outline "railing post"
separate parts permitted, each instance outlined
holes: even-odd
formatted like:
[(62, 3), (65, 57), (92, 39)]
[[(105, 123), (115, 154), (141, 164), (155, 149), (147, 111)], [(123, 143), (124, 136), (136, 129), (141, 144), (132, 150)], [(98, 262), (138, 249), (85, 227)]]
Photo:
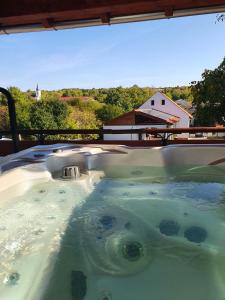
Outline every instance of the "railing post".
[(38, 139), (39, 145), (44, 145), (45, 139), (45, 135), (43, 133), (39, 133), (41, 134), (38, 134)]
[(103, 140), (104, 139), (104, 135), (102, 131), (102, 128), (101, 131), (99, 134), (99, 140)]
[(15, 102), (10, 92), (6, 89), (0, 87), (0, 93), (1, 93), (6, 96), (8, 104), (9, 117), (10, 121), (10, 126), (13, 143), (13, 147), (14, 153), (18, 152), (19, 151), (18, 147), (18, 143), (17, 128), (16, 115)]
[(142, 133), (138, 133), (138, 140), (141, 141), (142, 139)]

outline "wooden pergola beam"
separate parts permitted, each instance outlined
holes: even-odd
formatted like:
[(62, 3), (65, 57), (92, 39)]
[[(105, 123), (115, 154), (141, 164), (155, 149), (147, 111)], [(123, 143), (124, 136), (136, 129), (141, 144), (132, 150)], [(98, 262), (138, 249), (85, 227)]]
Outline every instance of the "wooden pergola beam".
[[(0, 25), (5, 28), (12, 26), (30, 26), (40, 24), (42, 24), (44, 28), (51, 28), (54, 24), (52, 23), (63, 22), (94, 20), (98, 19), (105, 24), (110, 24), (110, 19), (119, 17), (134, 16), (140, 14), (149, 14), (160, 13), (164, 14), (164, 17), (172, 17), (176, 11), (184, 11), (191, 10), (190, 14), (194, 14), (194, 11), (200, 9), (206, 9), (214, 11), (218, 7), (224, 7), (225, 12), (225, 0), (141, 0), (62, 0), (0, 0)], [(50, 20), (55, 22), (48, 21)]]

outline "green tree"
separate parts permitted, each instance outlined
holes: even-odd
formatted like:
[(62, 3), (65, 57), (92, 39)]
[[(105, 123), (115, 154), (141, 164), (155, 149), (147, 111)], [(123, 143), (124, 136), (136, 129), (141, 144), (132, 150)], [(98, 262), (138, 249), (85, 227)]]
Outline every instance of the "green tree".
[(97, 117), (103, 122), (105, 122), (112, 119), (117, 117), (123, 114), (124, 112), (122, 108), (118, 106), (109, 104), (107, 105), (105, 105), (100, 109), (96, 111)]
[[(101, 126), (101, 122), (97, 119), (95, 113), (91, 111), (87, 110), (82, 110), (82, 111), (74, 107), (71, 112), (70, 115), (69, 120), (70, 128), (77, 129), (96, 129), (100, 127)], [(78, 134), (80, 135), (72, 135), (68, 138), (73, 139), (93, 139), (97, 138), (97, 136), (93, 134), (87, 135), (82, 135)]]
[(197, 82), (193, 84), (192, 89), (193, 96), (194, 98), (193, 103), (196, 108), (196, 112), (195, 117), (196, 121), (196, 125), (211, 126), (216, 125), (214, 123), (225, 124), (225, 57), (221, 64), (214, 70), (206, 70), (202, 75), (202, 80)]
[[(32, 102), (26, 102), (18, 103), (17, 101), (16, 106), (16, 107), (17, 125), (19, 129), (29, 129), (31, 128), (32, 110)], [(34, 99), (33, 102), (34, 104)]]
[(25, 92), (22, 92), (19, 88), (15, 87), (9, 87), (8, 89), (14, 99), (16, 103), (25, 103), (30, 100), (29, 94)]
[(23, 129), (29, 129), (30, 127), (30, 107), (32, 102), (34, 101), (30, 94), (31, 93), (23, 92), (18, 88), (16, 87), (9, 87), (8, 89), (15, 101), (16, 109), (17, 120), (17, 124), (18, 128)]
[(103, 106), (103, 104), (98, 102), (98, 101), (93, 100), (83, 101), (82, 100), (78, 98), (75, 98), (67, 102), (70, 105), (77, 108), (82, 111), (86, 111), (86, 110), (94, 112), (99, 109)]
[(9, 121), (8, 108), (6, 106), (2, 106), (1, 108), (0, 106), (0, 130), (9, 130)]
[(56, 100), (54, 101), (42, 101), (36, 102), (31, 106), (30, 111), (30, 118), (31, 128), (34, 129), (64, 129), (68, 127), (69, 108), (67, 104)]

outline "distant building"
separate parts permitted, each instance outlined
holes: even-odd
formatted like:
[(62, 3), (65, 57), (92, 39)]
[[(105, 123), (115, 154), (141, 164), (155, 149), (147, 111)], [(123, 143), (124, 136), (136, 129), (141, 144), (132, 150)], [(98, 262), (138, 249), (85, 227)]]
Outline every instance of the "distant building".
[[(189, 102), (183, 99), (178, 99), (180, 100), (176, 100), (175, 102), (189, 113), (192, 115), (195, 113), (195, 109), (193, 105), (192, 107), (192, 104)], [(193, 118), (191, 122), (192, 124), (193, 122)]]
[[(152, 128), (185, 128), (190, 126), (190, 122), (193, 117), (190, 113), (164, 94), (160, 92), (156, 92), (153, 96), (137, 109), (130, 112), (124, 114), (108, 122), (102, 127), (105, 129), (112, 129), (116, 130), (129, 129)], [(137, 140), (141, 139), (143, 140), (151, 138), (148, 134), (143, 134), (141, 137), (137, 134), (104, 134), (104, 140)], [(183, 137), (187, 136), (187, 134), (182, 134)]]
[(41, 99), (41, 91), (38, 86), (38, 83), (36, 88), (35, 95), (35, 99), (38, 101), (42, 100)]
[(179, 122), (176, 123), (175, 128), (189, 127), (190, 125), (190, 120), (193, 118), (191, 114), (186, 110), (180, 106), (174, 101), (164, 94), (160, 92), (156, 92), (153, 96), (142, 105), (141, 104), (140, 109), (152, 109), (160, 111), (166, 113), (171, 114), (179, 118)]

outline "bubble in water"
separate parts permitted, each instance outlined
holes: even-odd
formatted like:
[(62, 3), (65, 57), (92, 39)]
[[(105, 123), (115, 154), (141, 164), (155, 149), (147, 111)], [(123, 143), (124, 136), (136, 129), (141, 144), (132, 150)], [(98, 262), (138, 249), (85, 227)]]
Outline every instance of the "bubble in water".
[(157, 195), (157, 192), (151, 191), (150, 190), (149, 195)]
[(125, 192), (121, 195), (125, 196), (129, 196), (129, 192)]
[(60, 199), (59, 202), (63, 203), (64, 201), (65, 203), (66, 199)]
[(57, 218), (54, 216), (47, 216), (47, 219), (52, 220)]
[(129, 174), (134, 175), (138, 175), (136, 176), (141, 175), (143, 174), (143, 171), (137, 170), (133, 171)]
[(42, 189), (38, 191), (40, 192), (38, 193), (42, 193), (41, 194), (46, 192), (46, 190)]
[(25, 215), (21, 213), (18, 213), (17, 216), (19, 217), (23, 217)]
[(35, 230), (34, 233), (33, 231), (34, 235), (39, 235), (45, 232), (44, 231), (43, 229), (39, 229), (37, 230)]
[(65, 194), (67, 192), (65, 190), (61, 190), (60, 189), (59, 194)]
[(34, 201), (36, 202), (40, 202), (42, 200), (39, 198), (35, 198)]

